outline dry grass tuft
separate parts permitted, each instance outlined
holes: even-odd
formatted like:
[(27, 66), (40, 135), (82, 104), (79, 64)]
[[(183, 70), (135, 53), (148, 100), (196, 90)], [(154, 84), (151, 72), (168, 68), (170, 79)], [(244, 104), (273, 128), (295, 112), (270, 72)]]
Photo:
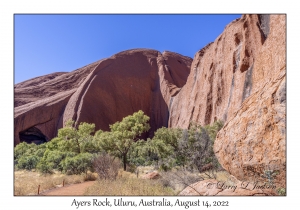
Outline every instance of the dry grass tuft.
[(136, 178), (136, 174), (128, 172), (129, 171), (125, 171), (122, 169), (120, 169), (118, 173), (118, 174), (117, 178), (120, 179), (120, 178), (127, 179), (132, 179)]
[(175, 195), (174, 191), (170, 187), (165, 187), (157, 180), (146, 180), (135, 178), (130, 178), (130, 176), (126, 177), (123, 176), (114, 180), (100, 180), (94, 185), (88, 188), (84, 195), (95, 195), (118, 196), (143, 196), (164, 195)]
[[(104, 195), (109, 196), (113, 195), (118, 196), (139, 196), (147, 195), (145, 196), (162, 195), (175, 195), (175, 192), (169, 187), (163, 186), (160, 180), (149, 180), (141, 179), (142, 176), (137, 177), (136, 173), (131, 173), (122, 169), (120, 169), (117, 176), (116, 180), (104, 179), (98, 179), (95, 185), (92, 186), (87, 189), (84, 195)], [(148, 171), (152, 171), (152, 167), (140, 167), (140, 175), (146, 174)]]

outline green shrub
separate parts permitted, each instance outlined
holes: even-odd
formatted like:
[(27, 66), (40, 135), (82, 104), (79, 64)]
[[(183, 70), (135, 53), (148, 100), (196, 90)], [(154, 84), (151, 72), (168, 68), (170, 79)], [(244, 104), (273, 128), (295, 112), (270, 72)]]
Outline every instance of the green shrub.
[(44, 153), (46, 150), (46, 144), (45, 143), (43, 144), (37, 145), (37, 147), (35, 151), (34, 150), (34, 155), (35, 155), (41, 158), (43, 157)]
[[(42, 145), (37, 145), (33, 143), (29, 144), (25, 142), (23, 142), (19, 144), (14, 148), (14, 163), (18, 169), (25, 169), (30, 170), (36, 167), (38, 161), (42, 158), (46, 148), (45, 145), (41, 144)], [(31, 164), (28, 166), (26, 166), (26, 163)]]
[(80, 123), (77, 130), (74, 126), (73, 128), (74, 121), (68, 121), (65, 127), (58, 130), (58, 136), (54, 138), (49, 142), (40, 145), (23, 143), (18, 144), (14, 149), (14, 162), (17, 169), (25, 169), (30, 170), (35, 168), (44, 173), (52, 173), (54, 170), (63, 171), (70, 174), (78, 174), (92, 170), (92, 162), (93, 155), (90, 153), (97, 153), (99, 152), (98, 148), (94, 146), (94, 139), (92, 135), (95, 129), (95, 124)]
[(54, 171), (52, 171), (53, 169), (51, 165), (49, 164), (48, 163), (45, 159), (42, 158), (38, 163), (36, 167), (37, 169), (38, 170), (43, 173), (48, 173), (50, 174)]
[(33, 147), (35, 147), (35, 144), (29, 144), (25, 142), (23, 142), (19, 144), (14, 148), (14, 159), (15, 165), (17, 165), (19, 160), (22, 156), (30, 155), (30, 151), (29, 150)]
[(146, 143), (141, 144), (140, 148), (137, 146), (138, 153), (140, 157), (144, 157), (145, 161), (150, 161), (162, 170), (166, 171), (176, 166), (180, 166), (190, 170), (196, 169), (200, 172), (209, 164), (213, 166), (216, 169), (220, 169), (221, 167), (213, 151), (213, 146), (217, 133), (222, 128), (223, 122), (217, 121), (212, 125), (202, 126), (192, 123), (188, 129), (161, 128), (156, 131), (152, 140), (148, 139)]
[(22, 156), (18, 161), (17, 166), (16, 164), (17, 169), (22, 169), (31, 170), (36, 168), (36, 166), (40, 159), (38, 156), (33, 155), (29, 155), (27, 156)]
[(62, 168), (64, 173), (68, 174), (69, 175), (74, 174), (78, 174), (85, 173), (89, 170), (91, 171), (93, 170), (92, 161), (93, 157), (94, 159), (94, 155), (89, 153), (81, 153), (73, 157), (66, 157), (61, 163)]
[(66, 154), (65, 152), (60, 152), (62, 151), (53, 150), (55, 151), (50, 151), (48, 152), (46, 157), (45, 158), (46, 161), (50, 169), (50, 170), (57, 169), (60, 171), (62, 171), (62, 168), (60, 164), (63, 159), (65, 158)]

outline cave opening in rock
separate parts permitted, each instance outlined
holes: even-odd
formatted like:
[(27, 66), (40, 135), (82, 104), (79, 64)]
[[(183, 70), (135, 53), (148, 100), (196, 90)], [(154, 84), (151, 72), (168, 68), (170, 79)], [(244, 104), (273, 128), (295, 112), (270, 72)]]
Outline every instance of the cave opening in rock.
[(33, 143), (37, 144), (41, 144), (47, 142), (47, 138), (39, 129), (35, 127), (32, 127), (28, 129), (19, 133), (20, 142)]

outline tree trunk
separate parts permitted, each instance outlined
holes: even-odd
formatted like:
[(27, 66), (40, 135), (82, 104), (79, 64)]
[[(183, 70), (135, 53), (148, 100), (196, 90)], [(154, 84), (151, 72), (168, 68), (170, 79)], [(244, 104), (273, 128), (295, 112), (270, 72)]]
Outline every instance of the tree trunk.
[(78, 139), (76, 141), (78, 148), (78, 153), (80, 154), (81, 153), (80, 146)]
[(124, 171), (126, 171), (126, 165), (127, 159), (126, 158), (126, 154), (124, 154), (123, 157), (123, 162), (124, 166), (123, 164), (124, 168)]

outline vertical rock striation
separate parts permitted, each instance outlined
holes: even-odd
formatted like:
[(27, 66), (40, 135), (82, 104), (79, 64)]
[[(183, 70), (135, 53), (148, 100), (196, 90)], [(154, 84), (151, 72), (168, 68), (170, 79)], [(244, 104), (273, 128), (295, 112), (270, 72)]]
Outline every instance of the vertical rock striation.
[[(252, 88), (252, 82), (253, 66), (259, 51), (265, 39), (261, 33), (260, 20), (259, 15), (244, 15), (240, 18), (227, 25), (224, 31), (214, 42), (209, 44), (196, 53), (192, 65), (190, 74), (185, 85), (178, 94), (174, 97), (170, 113), (169, 127), (178, 127), (187, 128), (190, 122), (194, 121), (203, 125), (212, 123), (217, 120), (221, 120), (225, 121), (232, 116), (234, 112), (238, 110), (244, 100), (251, 94)], [(263, 24), (267, 25), (266, 20)]]

